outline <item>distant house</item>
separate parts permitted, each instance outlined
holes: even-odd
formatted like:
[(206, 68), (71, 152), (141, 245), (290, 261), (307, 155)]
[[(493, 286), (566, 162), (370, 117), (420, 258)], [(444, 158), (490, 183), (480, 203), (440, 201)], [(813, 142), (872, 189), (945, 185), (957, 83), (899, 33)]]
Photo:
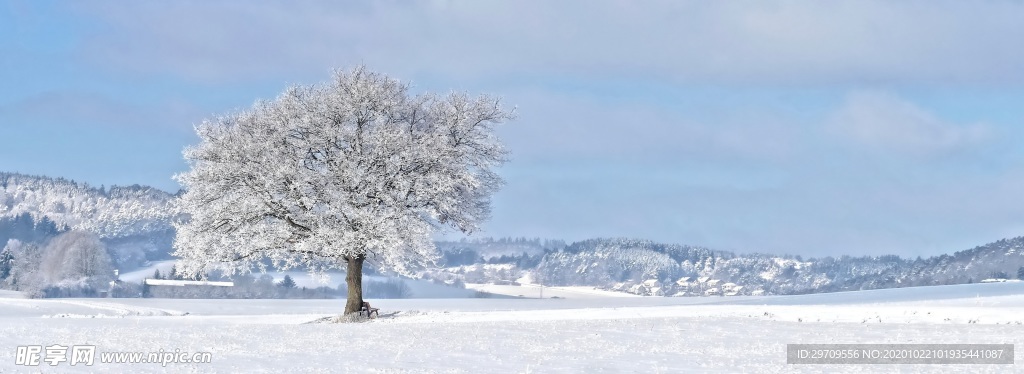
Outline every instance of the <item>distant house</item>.
[(675, 282), (678, 286), (687, 287), (688, 287), (691, 281), (691, 277), (681, 277)]
[(721, 290), (718, 288), (710, 288), (710, 289), (704, 291), (705, 296), (719, 295), (721, 294)]
[(639, 295), (643, 295), (647, 294), (647, 288), (642, 284), (636, 284), (629, 288), (628, 292)]
[(706, 276), (704, 277), (699, 277), (698, 280), (699, 283), (706, 283), (712, 278), (707, 276)]
[[(630, 285), (628, 284), (622, 284), (623, 287), (630, 293), (647, 296), (665, 296), (665, 290), (662, 283), (656, 279), (649, 279), (637, 284)], [(616, 287), (621, 286), (617, 284)]]
[(708, 286), (715, 287), (721, 282), (720, 280), (716, 279), (712, 279), (705, 282)]
[(762, 289), (758, 289), (760, 290), (755, 290), (751, 292), (750, 293), (751, 296), (763, 296), (765, 293), (766, 292)]

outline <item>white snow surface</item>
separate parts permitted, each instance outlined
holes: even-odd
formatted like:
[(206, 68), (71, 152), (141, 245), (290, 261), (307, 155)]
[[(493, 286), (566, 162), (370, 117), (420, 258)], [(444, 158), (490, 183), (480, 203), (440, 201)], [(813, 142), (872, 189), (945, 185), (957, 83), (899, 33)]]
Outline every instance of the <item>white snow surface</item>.
[[(794, 372), (992, 372), (1024, 372), (1021, 350), (1024, 336), (1024, 283), (1007, 283), (925, 287), (794, 296), (668, 298), (660, 297), (605, 297), (576, 289), (559, 299), (546, 298), (558, 289), (545, 289), (545, 298), (431, 299), (368, 300), (381, 311), (381, 318), (362, 323), (314, 323), (338, 314), (345, 300), (23, 299), (13, 292), (0, 293), (0, 372), (58, 372), (367, 373), (420, 372), (493, 373), (525, 373)], [(1015, 343), (1015, 365), (786, 365), (785, 345), (795, 343)], [(212, 352), (212, 364), (122, 364), (96, 363), (93, 367), (67, 365), (28, 367), (13, 365), (18, 345), (95, 345), (98, 352), (142, 352), (157, 351)]]
[(602, 290), (593, 287), (577, 286), (551, 287), (532, 284), (512, 285), (476, 284), (466, 284), (466, 288), (496, 295), (530, 298), (597, 298), (620, 297), (641, 297), (637, 295), (621, 292)]

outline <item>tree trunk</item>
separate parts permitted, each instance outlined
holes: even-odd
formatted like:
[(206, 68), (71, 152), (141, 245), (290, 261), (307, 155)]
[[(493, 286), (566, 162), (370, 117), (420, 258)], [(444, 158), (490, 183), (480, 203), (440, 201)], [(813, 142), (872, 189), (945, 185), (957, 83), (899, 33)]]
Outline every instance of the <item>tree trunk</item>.
[(365, 255), (358, 255), (353, 257), (349, 257), (347, 261), (347, 270), (346, 279), (348, 290), (347, 301), (344, 314), (358, 313), (362, 306), (363, 301), (362, 296), (362, 271)]

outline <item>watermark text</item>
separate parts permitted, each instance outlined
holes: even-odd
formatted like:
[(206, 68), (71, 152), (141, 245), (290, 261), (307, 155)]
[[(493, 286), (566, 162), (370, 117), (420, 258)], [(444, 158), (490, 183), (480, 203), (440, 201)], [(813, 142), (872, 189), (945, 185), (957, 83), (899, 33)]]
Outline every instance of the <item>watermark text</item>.
[(150, 352), (98, 352), (95, 345), (75, 345), (69, 346), (57, 344), (47, 346), (37, 345), (18, 346), (16, 351), (15, 365), (28, 366), (58, 366), (64, 364), (71, 366), (92, 366), (97, 362), (104, 364), (159, 364), (164, 367), (171, 364), (211, 363), (213, 354), (209, 352), (184, 352), (179, 349), (169, 350), (162, 349)]

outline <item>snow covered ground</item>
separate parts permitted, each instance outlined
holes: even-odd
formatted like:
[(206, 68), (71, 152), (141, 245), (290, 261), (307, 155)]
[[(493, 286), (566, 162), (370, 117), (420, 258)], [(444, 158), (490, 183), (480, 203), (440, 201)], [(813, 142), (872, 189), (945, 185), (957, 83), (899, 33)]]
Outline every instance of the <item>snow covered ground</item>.
[(640, 297), (636, 295), (620, 292), (601, 290), (590, 287), (543, 287), (533, 284), (511, 285), (477, 284), (466, 284), (466, 288), (495, 295), (530, 298), (593, 298), (616, 297)]
[[(23, 299), (12, 293), (0, 293), (0, 372), (342, 372), (466, 372), (470, 373), (683, 372), (1024, 372), (1021, 354), (1016, 352), (1017, 365), (872, 365), (798, 366), (786, 364), (786, 343), (1011, 343), (1024, 348), (1024, 283), (995, 283), (794, 296), (675, 298), (645, 297), (608, 297), (569, 288), (560, 299), (492, 298), (370, 300), (381, 309), (382, 317), (371, 322), (338, 324), (310, 323), (338, 313), (344, 300)], [(211, 352), (211, 364), (117, 364), (96, 362), (93, 367), (68, 365), (27, 367), (14, 365), (18, 345), (95, 345), (97, 352)]]

